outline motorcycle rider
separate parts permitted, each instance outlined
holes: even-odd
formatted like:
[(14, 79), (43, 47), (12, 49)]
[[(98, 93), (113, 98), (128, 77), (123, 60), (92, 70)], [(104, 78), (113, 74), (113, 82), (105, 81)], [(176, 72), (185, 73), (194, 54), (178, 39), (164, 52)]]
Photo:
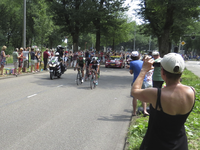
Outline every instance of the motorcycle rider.
[(61, 72), (62, 74), (66, 71), (66, 67), (63, 61), (63, 56), (64, 52), (63, 48), (64, 49), (61, 45), (58, 45), (57, 48), (57, 52), (55, 53), (59, 53), (58, 61), (60, 61)]

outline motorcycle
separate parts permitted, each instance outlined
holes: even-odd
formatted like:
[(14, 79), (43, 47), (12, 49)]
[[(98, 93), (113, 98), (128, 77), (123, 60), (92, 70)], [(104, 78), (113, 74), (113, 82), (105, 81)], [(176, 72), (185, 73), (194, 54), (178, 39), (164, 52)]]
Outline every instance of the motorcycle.
[(56, 75), (59, 79), (60, 78), (62, 74), (61, 69), (61, 64), (58, 60), (58, 57), (52, 57), (50, 61), (49, 62), (49, 67), (50, 75), (50, 79), (52, 79), (53, 80)]

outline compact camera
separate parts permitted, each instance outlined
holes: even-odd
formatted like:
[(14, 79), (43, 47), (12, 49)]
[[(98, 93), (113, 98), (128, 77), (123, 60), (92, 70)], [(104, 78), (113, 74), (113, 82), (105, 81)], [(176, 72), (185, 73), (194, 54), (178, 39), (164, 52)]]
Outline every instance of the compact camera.
[(161, 66), (160, 62), (154, 62), (153, 65), (155, 67), (161, 67)]

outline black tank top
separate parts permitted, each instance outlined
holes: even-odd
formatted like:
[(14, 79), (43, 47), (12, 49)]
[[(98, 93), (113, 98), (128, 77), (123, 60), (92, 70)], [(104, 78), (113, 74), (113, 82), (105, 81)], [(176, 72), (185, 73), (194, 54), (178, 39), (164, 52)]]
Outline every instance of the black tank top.
[[(153, 105), (150, 105), (150, 113), (148, 127), (146, 134), (141, 145), (140, 150), (188, 150), (188, 145), (184, 124), (185, 123), (187, 118), (192, 110), (186, 114), (182, 115), (170, 115), (163, 112), (160, 100), (161, 90), (162, 89), (158, 89), (158, 94), (156, 106), (156, 109), (151, 106)], [(157, 107), (159, 107), (160, 111), (157, 110)]]

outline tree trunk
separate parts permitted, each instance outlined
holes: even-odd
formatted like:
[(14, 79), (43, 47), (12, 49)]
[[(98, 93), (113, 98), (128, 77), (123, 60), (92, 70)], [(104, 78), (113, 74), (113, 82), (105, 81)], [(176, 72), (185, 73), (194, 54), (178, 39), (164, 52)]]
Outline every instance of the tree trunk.
[(170, 37), (170, 30), (164, 30), (163, 34), (159, 37), (158, 38), (159, 50), (161, 58), (162, 57), (166, 54), (170, 52), (171, 47), (170, 44), (171, 46)]
[(112, 51), (115, 51), (115, 47), (114, 49), (115, 45), (114, 38), (113, 38)]
[(75, 34), (71, 37), (73, 37), (73, 52), (77, 52), (78, 50), (78, 37), (80, 37), (76, 34)]
[(96, 31), (97, 29), (96, 34), (96, 51), (99, 52), (100, 50), (100, 21), (98, 18), (97, 22), (99, 23), (95, 23), (96, 25)]

